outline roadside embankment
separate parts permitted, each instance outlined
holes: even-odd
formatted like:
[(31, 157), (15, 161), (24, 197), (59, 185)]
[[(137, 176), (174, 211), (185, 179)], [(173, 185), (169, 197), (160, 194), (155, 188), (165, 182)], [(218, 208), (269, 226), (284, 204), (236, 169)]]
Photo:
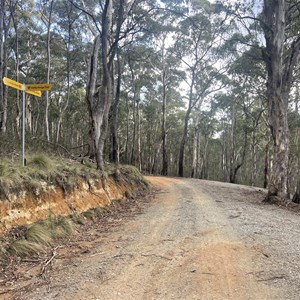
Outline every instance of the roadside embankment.
[(113, 200), (133, 197), (136, 191), (146, 188), (147, 183), (139, 172), (134, 167), (128, 166), (121, 166), (118, 170), (113, 166), (109, 166), (107, 173), (100, 173), (91, 165), (83, 165), (78, 162), (68, 160), (56, 159), (50, 159), (42, 155), (32, 157), (28, 162), (28, 166), (22, 169), (15, 167), (10, 162), (0, 161), (0, 235), (15, 226), (26, 225), (47, 218), (49, 214), (57, 216), (65, 216), (76, 213), (80, 214), (92, 208), (109, 206)]

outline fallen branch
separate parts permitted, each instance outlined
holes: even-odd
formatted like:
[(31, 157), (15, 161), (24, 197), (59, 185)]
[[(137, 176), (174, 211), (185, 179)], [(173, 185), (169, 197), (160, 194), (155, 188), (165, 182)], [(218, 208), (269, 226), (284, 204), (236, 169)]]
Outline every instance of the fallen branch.
[(32, 137), (32, 140), (36, 140), (47, 143), (56, 147), (60, 147), (62, 149), (72, 158), (74, 157), (67, 148), (57, 143), (55, 143), (48, 141), (47, 140), (36, 137)]
[(52, 253), (52, 256), (48, 259), (45, 260), (43, 264), (39, 275), (41, 276), (42, 275), (45, 273), (47, 267), (53, 260), (57, 254), (56, 250), (55, 252), (56, 248)]
[(70, 148), (71, 150), (76, 149), (87, 146), (89, 146), (89, 144), (84, 144), (82, 145)]

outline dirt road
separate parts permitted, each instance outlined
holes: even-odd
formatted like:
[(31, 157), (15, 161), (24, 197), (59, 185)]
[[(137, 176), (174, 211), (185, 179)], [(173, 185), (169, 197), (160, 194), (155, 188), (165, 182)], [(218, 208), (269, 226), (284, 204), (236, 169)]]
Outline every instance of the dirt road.
[(48, 278), (48, 284), (39, 286), (26, 295), (26, 299), (83, 299), (87, 300), (96, 299), (138, 299), (181, 299), (259, 300), (268, 299), (299, 299), (300, 280), (299, 275), (299, 254), (300, 247), (299, 224), (299, 215), (273, 206), (258, 204), (257, 200), (262, 194), (253, 188), (189, 179), (177, 179), (157, 177), (148, 177), (149, 182), (161, 189), (157, 196), (148, 204), (143, 213), (98, 237), (101, 241), (93, 251), (77, 257), (68, 265), (60, 265), (56, 261)]

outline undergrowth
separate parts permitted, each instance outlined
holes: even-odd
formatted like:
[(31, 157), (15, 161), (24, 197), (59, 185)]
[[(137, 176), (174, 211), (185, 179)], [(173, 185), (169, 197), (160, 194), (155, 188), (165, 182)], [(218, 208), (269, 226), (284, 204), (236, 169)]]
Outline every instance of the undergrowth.
[[(146, 189), (148, 184), (137, 169), (131, 166), (120, 166), (117, 168), (112, 164), (108, 164), (105, 172), (100, 173), (94, 164), (90, 163), (84, 165), (76, 161), (44, 154), (27, 155), (26, 167), (22, 167), (20, 163), (12, 159), (4, 158), (0, 158), (0, 200), (10, 200), (11, 195), (19, 195), (25, 191), (29, 191), (34, 195), (39, 195), (47, 185), (53, 185), (61, 187), (65, 193), (74, 190), (77, 185), (80, 178), (86, 180), (104, 178), (111, 176), (115, 177), (116, 182), (126, 182), (131, 186), (135, 185), (141, 188), (141, 182)], [(8, 256), (10, 255), (25, 256), (46, 251), (50, 247), (54, 246), (57, 240), (66, 238), (72, 234), (76, 226), (80, 225), (84, 225), (87, 219), (96, 220), (111, 210), (123, 204), (124, 199), (113, 199), (112, 203), (112, 207), (100, 207), (89, 210), (81, 214), (74, 214), (68, 217), (57, 217), (50, 213), (46, 220), (40, 221), (29, 226), (18, 227), (16, 232), (11, 231), (11, 236), (6, 240), (0, 239), (0, 256)], [(127, 199), (131, 199), (135, 197), (130, 191), (126, 191), (125, 195)]]
[(70, 218), (64, 217), (58, 217), (51, 215), (45, 220), (41, 221), (28, 226), (21, 236), (17, 239), (12, 241), (8, 243), (7, 248), (3, 247), (2, 252), (4, 254), (11, 254), (19, 256), (27, 256), (31, 254), (37, 253), (44, 252), (58, 240), (70, 236), (73, 232), (75, 228), (75, 224)]
[(100, 174), (99, 172), (93, 164), (84, 165), (73, 160), (57, 157), (46, 156), (45, 154), (36, 154), (27, 157), (27, 162), (25, 167), (22, 167), (20, 163), (13, 160), (9, 160), (8, 158), (0, 158), (0, 199), (5, 199), (9, 200), (9, 196), (12, 192), (17, 194), (25, 190), (29, 190), (34, 194), (38, 194), (43, 189), (44, 183), (60, 186), (65, 192), (70, 192), (76, 187), (79, 178), (89, 179), (90, 178), (99, 178)]
[(23, 226), (17, 227), (10, 231), (6, 238), (0, 241), (0, 258), (8, 257), (12, 255), (23, 257), (35, 254), (46, 252), (49, 247), (53, 247), (59, 241), (63, 241), (70, 237), (79, 226), (84, 226), (89, 219), (94, 223), (108, 213), (109, 213), (118, 208), (114, 205), (122, 205), (129, 200), (121, 199), (113, 199), (112, 207), (100, 207), (92, 208), (80, 214), (75, 213), (67, 217), (55, 216), (50, 212), (47, 219), (35, 223), (28, 226)]

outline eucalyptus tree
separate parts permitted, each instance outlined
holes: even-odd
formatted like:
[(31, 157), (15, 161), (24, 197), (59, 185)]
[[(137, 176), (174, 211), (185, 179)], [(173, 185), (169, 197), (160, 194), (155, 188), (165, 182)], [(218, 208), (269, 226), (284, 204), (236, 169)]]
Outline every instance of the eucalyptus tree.
[(207, 1), (202, 1), (200, 6), (195, 1), (195, 5), (190, 8), (189, 14), (180, 24), (180, 30), (178, 33), (177, 42), (174, 48), (177, 56), (182, 63), (185, 74), (183, 78), (187, 87), (187, 107), (184, 126), (180, 146), (178, 166), (178, 176), (184, 176), (184, 159), (185, 147), (188, 135), (188, 127), (191, 113), (197, 104), (199, 110), (202, 103), (208, 95), (217, 91), (222, 87), (221, 80), (227, 68), (220, 63), (219, 51), (223, 41), (222, 36), (227, 35), (230, 30), (230, 23), (227, 22), (227, 15), (221, 16), (216, 10), (216, 6)]
[[(41, 19), (44, 24), (46, 28), (47, 33), (46, 36), (46, 55), (47, 59), (46, 76), (46, 83), (50, 83), (51, 61), (51, 44), (50, 46), (51, 38), (51, 33), (52, 19), (55, 1), (56, 0), (50, 0), (48, 5), (48, 3), (47, 2), (42, 4), (41, 9)], [(46, 100), (45, 109), (45, 132), (47, 140), (50, 141), (49, 117), (49, 105), (50, 107), (49, 91), (46, 91), (45, 102)]]
[(82, 24), (83, 22), (82, 17), (80, 17), (80, 13), (69, 1), (58, 1), (56, 5), (55, 16), (57, 19), (57, 39), (61, 39), (61, 47), (55, 47), (56, 57), (59, 57), (59, 61), (61, 62), (61, 56), (65, 58), (65, 62), (60, 70), (56, 69), (56, 77), (61, 74), (61, 79), (57, 78), (55, 80), (62, 83), (55, 88), (62, 94), (57, 102), (58, 110), (58, 119), (56, 127), (56, 143), (58, 143), (61, 137), (61, 130), (63, 119), (70, 102), (71, 94), (71, 87), (75, 88), (76, 81), (79, 79), (83, 79), (82, 69), (85, 65), (84, 58), (86, 45), (82, 40), (82, 31), (87, 28)]
[[(104, 147), (108, 130), (108, 123), (109, 113), (113, 97), (113, 70), (114, 62), (117, 52), (120, 40), (124, 39), (130, 32), (134, 32), (140, 27), (140, 20), (134, 10), (142, 4), (135, 1), (122, 0), (118, 1), (106, 0), (98, 5), (90, 7), (83, 1), (80, 3), (68, 0), (75, 6), (87, 15), (87, 20), (90, 28), (94, 36), (94, 40), (88, 74), (87, 93), (87, 100), (90, 119), (90, 123), (92, 143), (92, 155), (95, 155), (98, 169), (104, 170)], [(99, 81), (98, 77), (98, 73), (99, 54), (101, 51), (101, 77)], [(142, 8), (142, 16), (145, 12)], [(97, 85), (98, 81), (100, 84), (99, 88)]]
[[(247, 159), (244, 158), (242, 165), (237, 164), (241, 169), (245, 164), (245, 171), (243, 174), (251, 174), (248, 176), (244, 176), (245, 180), (245, 183), (253, 185), (261, 185), (257, 179), (262, 177), (262, 168), (258, 167), (263, 164), (263, 160), (258, 158), (263, 157), (263, 148), (268, 147), (268, 143), (270, 134), (265, 121), (267, 108), (265, 104), (266, 97), (265, 88), (266, 81), (265, 68), (262, 56), (262, 52), (260, 48), (255, 45), (251, 47), (247, 46), (241, 54), (237, 54), (235, 59), (230, 68), (231, 85), (233, 90), (233, 94), (238, 96), (240, 100), (237, 102), (245, 118), (244, 129), (247, 129), (249, 153), (250, 168), (247, 170)], [(241, 37), (237, 35), (232, 38), (234, 40)], [(241, 48), (240, 44), (235, 47)]]
[(180, 20), (182, 17), (182, 13), (180, 9), (185, 5), (173, 9), (172, 4), (174, 3), (166, 1), (165, 6), (160, 9), (154, 17), (149, 29), (151, 32), (151, 41), (150, 46), (154, 54), (154, 57), (152, 63), (154, 71), (158, 74), (159, 91), (161, 100), (161, 112), (162, 110), (161, 121), (162, 159), (161, 174), (164, 175), (168, 175), (169, 161), (168, 155), (167, 120), (169, 103), (171, 102), (170, 95), (175, 87), (179, 85), (179, 78), (177, 70), (180, 66), (180, 62), (173, 53), (172, 49), (176, 40), (175, 32), (176, 32), (178, 24), (178, 15)]
[[(269, 187), (269, 193), (266, 200), (270, 200), (273, 196), (281, 198), (288, 197), (289, 153), (290, 153), (289, 146), (288, 106), (289, 98), (294, 79), (295, 69), (298, 61), (300, 48), (299, 19), (299, 1), (295, 0), (286, 1), (284, 0), (263, 0), (263, 10), (259, 11), (256, 6), (252, 10), (243, 11), (243, 5), (239, 5), (239, 10), (233, 9), (232, 12), (238, 18), (242, 24), (247, 25), (247, 32), (251, 34), (257, 41), (257, 45), (261, 48), (266, 69), (267, 77), (266, 90), (268, 113), (268, 121), (272, 137), (274, 156)], [(261, 31), (265, 40), (261, 42)], [(238, 1), (243, 4), (250, 1)], [(257, 29), (260, 24), (260, 31)]]
[(298, 60), (300, 49), (300, 39), (299, 28), (300, 24), (299, 1), (287, 1), (282, 0), (274, 1), (268, 1), (264, 0), (263, 18), (261, 21), (261, 25), (264, 31), (266, 46), (264, 50), (264, 58), (266, 65), (268, 77), (267, 84), (267, 92), (270, 127), (272, 135), (274, 148), (274, 158), (271, 182), (269, 189), (269, 199), (273, 196), (288, 197), (288, 179), (289, 157), (289, 143), (288, 110), (288, 104), (289, 96), (294, 76), (294, 71)]
[(5, 0), (1, 0), (0, 3), (0, 130), (3, 134), (4, 133), (6, 132), (7, 124), (7, 98), (6, 91), (7, 89), (2, 83), (7, 71), (6, 60), (7, 53), (6, 44), (8, 28), (7, 20), (5, 15), (6, 7), (6, 2)]

